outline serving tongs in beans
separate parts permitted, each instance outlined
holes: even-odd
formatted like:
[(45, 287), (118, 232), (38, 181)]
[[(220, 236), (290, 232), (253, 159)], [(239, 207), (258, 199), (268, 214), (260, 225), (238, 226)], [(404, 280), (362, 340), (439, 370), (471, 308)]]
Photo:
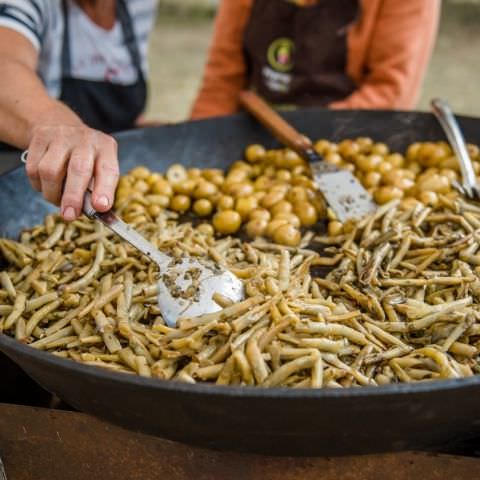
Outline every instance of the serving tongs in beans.
[(442, 127), (459, 162), (462, 175), (462, 184), (457, 181), (452, 182), (452, 186), (462, 194), (471, 199), (480, 200), (480, 187), (477, 182), (476, 176), (463, 134), (457, 121), (448, 103), (441, 99), (433, 99), (431, 103), (433, 112)]
[[(244, 287), (242, 282), (232, 273), (223, 267), (208, 259), (202, 258), (195, 258), (183, 252), (171, 255), (160, 251), (140, 234), (131, 226), (122, 221), (112, 210), (105, 212), (97, 212), (93, 207), (91, 201), (91, 192), (87, 191), (84, 199), (83, 212), (89, 219), (99, 221), (146, 256), (158, 266), (160, 274), (158, 280), (158, 306), (166, 323), (173, 328), (180, 317), (189, 317), (216, 312), (222, 308), (213, 298), (219, 295), (236, 303), (244, 299)], [(94, 279), (98, 273), (103, 259), (104, 245), (100, 242), (96, 251), (95, 259), (91, 269), (86, 274), (84, 279)], [(26, 160), (26, 151), (21, 157), (24, 164)]]

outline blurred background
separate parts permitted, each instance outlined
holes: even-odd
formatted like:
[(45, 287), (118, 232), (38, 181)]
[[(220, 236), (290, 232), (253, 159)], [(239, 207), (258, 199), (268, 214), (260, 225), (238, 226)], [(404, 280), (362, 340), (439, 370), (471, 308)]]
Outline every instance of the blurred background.
[[(220, 0), (161, 0), (155, 30), (151, 40), (150, 58), (151, 72), (151, 86), (148, 113), (148, 118), (166, 121), (181, 121), (188, 117), (190, 107), (200, 83), (209, 43), (216, 4)], [(480, 0), (443, 0), (442, 17), (439, 36), (418, 108), (424, 110), (428, 109), (429, 99), (438, 95), (448, 99), (457, 113), (461, 113), (480, 116)]]

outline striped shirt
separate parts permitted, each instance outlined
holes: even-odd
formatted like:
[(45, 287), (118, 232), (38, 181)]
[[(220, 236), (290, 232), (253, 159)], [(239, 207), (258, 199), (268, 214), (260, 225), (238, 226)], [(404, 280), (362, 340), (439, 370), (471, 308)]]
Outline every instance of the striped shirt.
[[(123, 85), (130, 85), (136, 82), (138, 74), (133, 64), (124, 41), (123, 30), (118, 19), (111, 30), (106, 30), (95, 24), (73, 0), (68, 0), (69, 10), (71, 73), (74, 79), (101, 80)], [(61, 0), (0, 0), (0, 26), (12, 29), (26, 37), (33, 45), (38, 52), (38, 74), (44, 83), (50, 95), (57, 98), (60, 96), (62, 71), (61, 64), (61, 56), (64, 28), (64, 21)], [(153, 27), (158, 0), (127, 0), (127, 7), (131, 16), (141, 56), (143, 73), (147, 75), (147, 52), (149, 35)]]

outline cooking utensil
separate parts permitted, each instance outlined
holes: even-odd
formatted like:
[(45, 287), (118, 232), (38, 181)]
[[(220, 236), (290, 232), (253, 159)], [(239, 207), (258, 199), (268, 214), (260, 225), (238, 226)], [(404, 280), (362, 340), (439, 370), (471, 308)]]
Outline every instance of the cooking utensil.
[(339, 220), (343, 222), (349, 219), (359, 219), (375, 211), (376, 205), (371, 196), (350, 171), (340, 169), (324, 160), (315, 150), (310, 139), (298, 132), (290, 125), (263, 100), (257, 95), (250, 91), (243, 91), (240, 95), (240, 103), (249, 112), (273, 134), (281, 143), (289, 147), (309, 162), (315, 184), (326, 200)]
[[(40, 351), (0, 334), (0, 350), (9, 356), (40, 384), (80, 411), (90, 413), (130, 429), (211, 448), (283, 455), (314, 456), (342, 455), (418, 449), (449, 449), (480, 434), (480, 376), (457, 380), (343, 389), (262, 389), (191, 384), (127, 375), (87, 366)], [(164, 171), (175, 161), (190, 167), (227, 169), (233, 161), (241, 157), (246, 145), (253, 143), (274, 147), (272, 136), (245, 115), (232, 116), (150, 129), (139, 129), (115, 135), (119, 145), (120, 166), (123, 173), (140, 164), (157, 171)], [(409, 144), (418, 141), (438, 141), (444, 137), (432, 113), (378, 111), (331, 111), (323, 109), (303, 109), (285, 113), (285, 118), (298, 130), (313, 138), (328, 138), (335, 142), (348, 138), (368, 136), (387, 144), (392, 152), (404, 152)], [(22, 168), (0, 177), (0, 236), (18, 237), (22, 229), (41, 223), (45, 215), (57, 210), (30, 188)], [(465, 136), (471, 143), (480, 143), (480, 119), (462, 117), (461, 122)]]
[[(216, 292), (236, 302), (243, 300), (245, 296), (243, 283), (229, 271), (207, 259), (194, 258), (186, 255), (180, 258), (176, 258), (159, 251), (130, 225), (126, 224), (111, 210), (104, 212), (98, 212), (93, 208), (91, 198), (91, 191), (87, 190), (84, 199), (83, 212), (88, 218), (99, 221), (146, 256), (153, 262), (157, 264), (160, 272), (158, 284), (158, 305), (164, 321), (173, 328), (180, 317), (193, 317), (207, 313), (218, 311), (222, 308), (211, 298)], [(192, 290), (191, 294), (185, 299), (176, 292), (184, 293), (190, 289)], [(21, 155), (22, 162), (27, 163), (28, 150)]]
[(452, 110), (449, 105), (445, 100), (436, 98), (431, 101), (432, 110), (443, 129), (448, 140), (459, 162), (462, 175), (462, 183), (455, 181), (451, 183), (460, 193), (471, 199), (480, 200), (480, 186), (477, 181), (470, 156), (468, 152), (465, 140), (459, 125)]
[(1, 457), (0, 458), (0, 480), (7, 480), (7, 478), (3, 463)]

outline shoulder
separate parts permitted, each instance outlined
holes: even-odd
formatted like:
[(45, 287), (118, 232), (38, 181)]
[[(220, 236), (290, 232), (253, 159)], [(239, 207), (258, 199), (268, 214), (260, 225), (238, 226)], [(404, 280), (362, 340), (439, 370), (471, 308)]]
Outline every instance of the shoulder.
[(12, 17), (38, 24), (46, 24), (53, 15), (55, 15), (60, 8), (61, 3), (60, 1), (38, 0), (2, 0), (0, 3), (0, 15), (5, 16), (12, 16)]
[(61, 2), (48, 0), (2, 0), (0, 3), (0, 26), (10, 28), (27, 37), (34, 45), (38, 49), (40, 49), (42, 42), (49, 30), (57, 24), (61, 15)]

